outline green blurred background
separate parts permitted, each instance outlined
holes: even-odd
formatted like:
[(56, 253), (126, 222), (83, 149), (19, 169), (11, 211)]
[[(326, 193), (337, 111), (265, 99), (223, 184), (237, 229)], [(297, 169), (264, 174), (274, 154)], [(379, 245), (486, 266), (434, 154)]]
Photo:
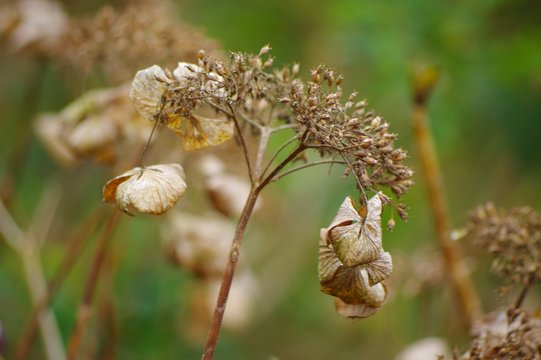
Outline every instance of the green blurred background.
[[(351, 0), (317, 1), (182, 0), (174, 4), (180, 18), (205, 30), (209, 36), (219, 41), (225, 50), (255, 52), (270, 42), (277, 64), (301, 63), (301, 73), (307, 74), (309, 68), (322, 62), (343, 72), (346, 90), (357, 90), (391, 125), (391, 129), (399, 134), (398, 143), (410, 152), (409, 164), (415, 171), (415, 185), (403, 199), (410, 207), (410, 220), (399, 222), (393, 232), (384, 231), (384, 246), (393, 254), (407, 255), (435, 242), (431, 215), (427, 205), (426, 187), (420, 171), (410, 126), (411, 100), (408, 70), (416, 63), (429, 63), (440, 69), (441, 77), (429, 105), (429, 114), (445, 180), (454, 227), (464, 225), (468, 209), (491, 199), (498, 206), (529, 205), (541, 210), (541, 2), (530, 0), (425, 1), (417, 0), (387, 1)], [(376, 315), (361, 321), (346, 321), (334, 312), (331, 298), (320, 292), (317, 276), (317, 245), (319, 228), (327, 225), (344, 196), (352, 194), (352, 182), (342, 180), (339, 172), (312, 168), (272, 188), (266, 200), (279, 210), (255, 218), (246, 235), (246, 249), (260, 255), (248, 260), (260, 278), (262, 309), (268, 309), (264, 302), (273, 295), (276, 303), (240, 331), (224, 331), (218, 345), (216, 359), (392, 359), (406, 344), (429, 335), (446, 337), (450, 345), (465, 349), (469, 336), (460, 327), (456, 305), (446, 281), (413, 297), (391, 286), (391, 299)], [(10, 211), (22, 227), (27, 226), (42, 191), (53, 178), (62, 183), (62, 196), (54, 236), (45, 246), (42, 257), (47, 275), (53, 273), (65, 250), (62, 234), (69, 234), (101, 199), (101, 186), (111, 174), (93, 163), (69, 171), (57, 167), (31, 132), (31, 122), (36, 113), (59, 110), (81, 93), (66, 86), (64, 71), (53, 66), (39, 67), (36, 61), (2, 51), (0, 55), (0, 174), (9, 173), (8, 160), (16, 151), (19, 155)], [(201, 343), (189, 341), (187, 297), (195, 282), (193, 276), (172, 266), (164, 254), (157, 231), (160, 218), (124, 218), (114, 236), (116, 269), (112, 293), (118, 359), (189, 359), (200, 357)], [(5, 330), (8, 352), (19, 335), (31, 307), (19, 260), (4, 242), (0, 242), (0, 319)], [(53, 302), (65, 341), (69, 337), (95, 242), (95, 238)], [(501, 305), (495, 291), (500, 281), (487, 274), (487, 261), (474, 263), (476, 283), (487, 311)], [(80, 1), (66, 4), (68, 11), (89, 16), (105, 2)], [(405, 280), (414, 275), (396, 265), (393, 275)], [(37, 76), (44, 76), (39, 98), (32, 97)], [(538, 290), (528, 298), (533, 305), (540, 299)], [(32, 358), (41, 359), (38, 340)]]

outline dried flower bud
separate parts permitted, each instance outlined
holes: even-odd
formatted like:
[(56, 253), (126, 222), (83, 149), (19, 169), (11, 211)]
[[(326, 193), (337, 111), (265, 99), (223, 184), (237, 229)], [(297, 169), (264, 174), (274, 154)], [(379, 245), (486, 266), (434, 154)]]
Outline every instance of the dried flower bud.
[(377, 311), (385, 302), (387, 291), (382, 281), (388, 277), (392, 270), (392, 260), (390, 254), (384, 251), (382, 245), (381, 219), (382, 203), (377, 193), (360, 212), (355, 209), (351, 198), (346, 198), (328, 229), (321, 229), (319, 253), (319, 274), (321, 289), (324, 293), (337, 297), (337, 308), (342, 315), (349, 317), (366, 317)]
[(260, 51), (258, 56), (261, 56), (266, 54), (272, 49), (268, 43), (267, 45), (263, 46)]
[(105, 202), (117, 203), (119, 208), (130, 216), (136, 212), (147, 214), (159, 215), (164, 213), (178, 202), (186, 189), (186, 184), (184, 181), (184, 173), (182, 167), (177, 164), (161, 164), (147, 167), (136, 167), (108, 181), (103, 188), (103, 198)]

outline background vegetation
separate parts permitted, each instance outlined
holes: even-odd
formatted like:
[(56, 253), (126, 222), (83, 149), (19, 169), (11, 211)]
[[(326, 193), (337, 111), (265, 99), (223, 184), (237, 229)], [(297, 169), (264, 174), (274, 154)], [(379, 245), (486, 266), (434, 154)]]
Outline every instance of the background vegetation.
[[(398, 143), (410, 153), (409, 165), (416, 170), (415, 184), (404, 199), (410, 207), (410, 218), (405, 224), (399, 220), (394, 232), (383, 231), (384, 246), (397, 260), (390, 285), (391, 299), (376, 315), (361, 321), (346, 321), (334, 312), (332, 301), (320, 292), (317, 277), (317, 247), (319, 228), (328, 225), (343, 197), (351, 193), (353, 182), (341, 180), (337, 170), (329, 177), (325, 168), (311, 168), (276, 186), (263, 198), (273, 211), (258, 213), (247, 232), (246, 251), (259, 254), (248, 260), (259, 276), (262, 295), (251, 323), (241, 330), (223, 332), (215, 355), (222, 359), (325, 359), (392, 358), (404, 346), (427, 335), (446, 337), (450, 345), (465, 349), (470, 339), (457, 317), (458, 309), (445, 279), (418, 292), (408, 291), (404, 285), (418, 280), (407, 264), (409, 257), (435, 244), (433, 225), (411, 131), (411, 94), (408, 73), (417, 62), (434, 64), (442, 74), (429, 105), (429, 116), (445, 179), (453, 225), (458, 228), (465, 225), (467, 210), (490, 199), (498, 206), (528, 205), (541, 210), (541, 118), (541, 3), (530, 0), (425, 1), (415, 0), (392, 1), (358, 0), (315, 1), (183, 0), (174, 4), (179, 18), (203, 29), (226, 50), (257, 52), (263, 44), (270, 43), (278, 64), (298, 62), (306, 77), (310, 68), (322, 62), (343, 72), (346, 90), (357, 90), (391, 125), (399, 135)], [(4, 46), (0, 55), (0, 174), (2, 178), (2, 194), (10, 194), (9, 210), (22, 227), (28, 226), (43, 189), (55, 180), (62, 190), (58, 215), (42, 253), (46, 276), (53, 273), (66, 247), (66, 237), (101, 200), (101, 186), (111, 176), (104, 168), (90, 162), (73, 169), (59, 169), (33, 134), (32, 123), (37, 113), (59, 110), (87, 90), (107, 83), (101, 78), (74, 74), (52, 64), (9, 52)], [(194, 338), (188, 320), (188, 295), (194, 288), (195, 278), (168, 261), (157, 230), (161, 219), (142, 216), (123, 219), (115, 233), (110, 281), (101, 287), (95, 303), (110, 304), (118, 359), (153, 359), (198, 358), (202, 342)], [(9, 352), (27, 320), (31, 305), (20, 262), (4, 242), (0, 242), (0, 319)], [(65, 340), (69, 336), (96, 241), (94, 237), (52, 304)], [(488, 273), (488, 262), (467, 252), (484, 308), (490, 311), (502, 304), (494, 291), (501, 282)], [(65, 2), (66, 11), (77, 16), (90, 16), (106, 2), (90, 1)], [(537, 288), (526, 301), (539, 305), (541, 294)], [(35, 347), (32, 358), (41, 359), (39, 347)]]

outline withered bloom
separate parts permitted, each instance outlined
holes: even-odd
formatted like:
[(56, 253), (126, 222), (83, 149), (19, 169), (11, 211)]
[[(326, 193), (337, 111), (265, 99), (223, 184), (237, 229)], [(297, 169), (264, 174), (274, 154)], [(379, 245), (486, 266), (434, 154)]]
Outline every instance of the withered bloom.
[(105, 202), (117, 203), (119, 208), (128, 215), (132, 215), (136, 212), (147, 214), (158, 215), (162, 214), (178, 203), (186, 188), (186, 184), (184, 181), (184, 173), (182, 167), (177, 164), (161, 164), (147, 167), (136, 167), (108, 181), (103, 188), (103, 198)]
[[(218, 145), (232, 138), (234, 130), (232, 121), (214, 111), (203, 99), (214, 97), (220, 97), (223, 92), (220, 82), (220, 76), (210, 73), (206, 83), (198, 83), (194, 88), (192, 81), (198, 81), (198, 74), (202, 73), (202, 69), (195, 64), (179, 63), (173, 74), (167, 75), (165, 71), (156, 65), (138, 72), (133, 80), (130, 92), (130, 96), (136, 108), (143, 117), (153, 121), (158, 121), (164, 124), (180, 136), (184, 150), (193, 150)], [(178, 91), (187, 91), (191, 93), (190, 98), (183, 103), (173, 100), (172, 94)]]
[(338, 312), (349, 318), (363, 318), (374, 314), (385, 302), (387, 295), (387, 291), (383, 281), (392, 273), (392, 262), (391, 255), (383, 250), (382, 243), (381, 220), (382, 202), (379, 194), (375, 194), (361, 211), (364, 217), (355, 209), (352, 198), (347, 197), (341, 206), (335, 218), (329, 227), (321, 230), (319, 250), (319, 276), (322, 291), (337, 298), (336, 303)]

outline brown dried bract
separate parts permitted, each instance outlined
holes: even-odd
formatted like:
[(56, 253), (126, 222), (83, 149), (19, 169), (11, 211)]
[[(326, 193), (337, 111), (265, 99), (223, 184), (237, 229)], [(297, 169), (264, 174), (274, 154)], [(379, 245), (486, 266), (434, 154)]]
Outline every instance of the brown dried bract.
[(355, 209), (351, 198), (346, 198), (328, 229), (321, 229), (319, 252), (319, 274), (321, 289), (324, 293), (337, 297), (336, 304), (337, 309), (342, 315), (352, 318), (360, 318), (369, 316), (376, 312), (385, 302), (387, 295), (387, 290), (382, 281), (386, 279), (392, 271), (392, 259), (389, 253), (383, 251), (381, 239), (381, 220), (382, 202), (378, 193), (368, 201), (366, 208), (361, 212), (367, 214), (364, 218), (360, 216), (359, 212)]
[(116, 202), (121, 210), (129, 215), (133, 215), (137, 212), (146, 214), (159, 215), (164, 213), (178, 202), (186, 189), (186, 184), (184, 181), (184, 173), (182, 167), (177, 164), (161, 164), (142, 168), (138, 167), (134, 168), (115, 178), (107, 182), (103, 189), (103, 199), (107, 202)]

